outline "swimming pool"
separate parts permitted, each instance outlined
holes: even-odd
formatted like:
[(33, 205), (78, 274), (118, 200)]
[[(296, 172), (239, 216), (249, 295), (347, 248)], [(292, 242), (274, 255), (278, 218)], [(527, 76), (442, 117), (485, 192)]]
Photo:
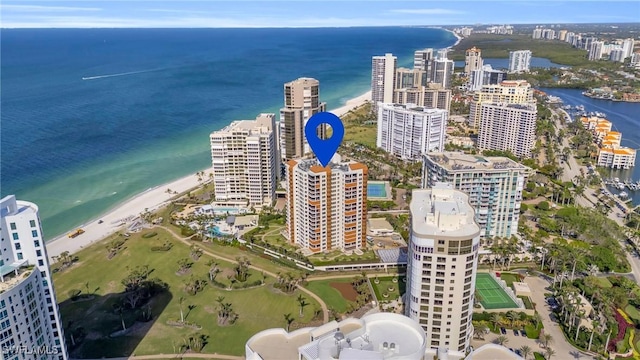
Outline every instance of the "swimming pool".
[(222, 232), (219, 227), (219, 226), (216, 225), (209, 229), (209, 231), (210, 235), (215, 236), (226, 236), (231, 235), (230, 233)]
[(386, 198), (387, 196), (385, 185), (385, 183), (368, 183), (367, 186), (367, 197), (372, 198)]
[(212, 209), (215, 214), (223, 215), (227, 214), (232, 215), (245, 213), (246, 211), (247, 210), (243, 209), (232, 207), (213, 207)]

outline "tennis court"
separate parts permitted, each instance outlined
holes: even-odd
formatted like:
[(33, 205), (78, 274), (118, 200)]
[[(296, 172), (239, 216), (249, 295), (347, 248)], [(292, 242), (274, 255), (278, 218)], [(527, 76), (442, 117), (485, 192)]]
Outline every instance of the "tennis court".
[(490, 274), (486, 273), (477, 273), (476, 282), (476, 289), (479, 297), (478, 301), (482, 304), (485, 309), (517, 308), (518, 306), (496, 281), (496, 280), (492, 278)]

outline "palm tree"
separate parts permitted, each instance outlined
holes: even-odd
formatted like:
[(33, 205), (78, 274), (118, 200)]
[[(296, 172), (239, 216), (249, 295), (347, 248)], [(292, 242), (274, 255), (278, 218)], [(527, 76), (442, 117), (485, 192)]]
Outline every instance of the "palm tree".
[(306, 298), (301, 295), (303, 294), (298, 294), (300, 295), (296, 299), (300, 307), (300, 317), (303, 317), (303, 310), (305, 306), (309, 305), (310, 304), (306, 302)]
[(506, 317), (510, 322), (510, 326), (513, 327), (515, 321), (519, 319), (519, 315), (514, 311), (511, 310), (506, 313)]
[(551, 334), (547, 333), (541, 333), (540, 338), (540, 340), (545, 348), (547, 348), (550, 343), (553, 342), (553, 338)]
[(291, 315), (291, 313), (286, 313), (285, 315), (284, 313), (284, 318), (287, 325), (286, 330), (288, 333), (291, 324), (294, 320), (294, 319)]
[(599, 321), (597, 320), (593, 320), (592, 322), (592, 326), (591, 333), (590, 337), (587, 351), (590, 351), (594, 334), (597, 330), (599, 327)]
[(532, 354), (532, 350), (529, 346), (525, 345), (523, 345), (520, 349), (522, 356), (525, 359), (523, 360), (527, 360), (528, 356)]
[(501, 322), (502, 318), (500, 314), (498, 313), (491, 313), (490, 318), (489, 320), (494, 327), (495, 328), (497, 328)]
[(502, 345), (506, 344), (509, 340), (507, 336), (503, 335), (501, 335), (496, 338), (496, 343), (502, 346)]
[(485, 325), (481, 323), (474, 326), (474, 337), (478, 338), (479, 339), (484, 340), (484, 334), (488, 331), (488, 327)]
[(545, 349), (544, 356), (546, 360), (550, 360), (552, 356), (556, 354), (554, 350), (552, 348), (548, 347), (546, 348)]

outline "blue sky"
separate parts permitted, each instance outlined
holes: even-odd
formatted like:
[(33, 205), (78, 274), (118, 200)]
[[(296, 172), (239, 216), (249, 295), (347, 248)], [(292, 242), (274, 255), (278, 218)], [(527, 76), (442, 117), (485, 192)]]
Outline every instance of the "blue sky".
[(242, 1), (182, 0), (124, 1), (120, 0), (102, 1), (94, 0), (56, 1), (4, 0), (0, 6), (1, 28), (41, 28), (146, 27), (310, 27), (416, 25), (503, 24), (640, 22), (640, 0), (618, 1), (551, 1), (547, 0), (467, 1), (444, 0), (438, 1), (327, 1), (309, 0), (287, 1)]

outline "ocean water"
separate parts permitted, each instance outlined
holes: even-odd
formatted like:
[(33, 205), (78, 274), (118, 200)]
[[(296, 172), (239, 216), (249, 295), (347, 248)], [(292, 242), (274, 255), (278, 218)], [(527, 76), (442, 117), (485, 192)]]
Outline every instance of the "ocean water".
[(208, 134), (237, 119), (253, 119), (259, 112), (277, 112), (283, 101), (283, 83), (304, 76), (320, 80), (320, 97), (332, 109), (369, 89), (371, 56), (391, 52), (398, 56), (400, 65), (411, 65), (413, 50), (428, 47), (440, 48), (454, 45), (456, 38), (444, 30), (424, 28), (389, 27), (381, 28), (249, 29), (2, 29), (0, 94), (2, 101), (0, 140), (0, 190), (3, 196), (15, 193), (18, 198), (35, 202), (39, 207), (46, 238), (50, 239), (94, 218), (143, 191), (208, 167), (210, 163)]

